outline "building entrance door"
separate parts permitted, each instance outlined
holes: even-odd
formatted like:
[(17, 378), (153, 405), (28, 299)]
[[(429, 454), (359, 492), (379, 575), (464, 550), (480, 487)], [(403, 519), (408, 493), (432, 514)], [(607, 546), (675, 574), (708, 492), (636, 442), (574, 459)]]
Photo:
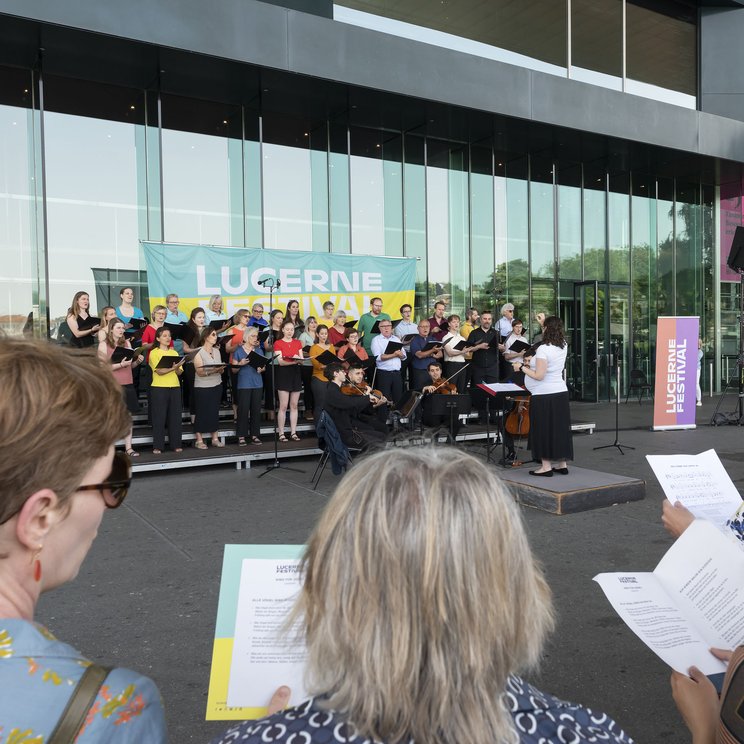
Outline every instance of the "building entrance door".
[(572, 307), (563, 307), (564, 321), (570, 346), (567, 368), (568, 385), (573, 399), (586, 402), (596, 402), (614, 399), (618, 383), (616, 379), (616, 362), (620, 359), (620, 394), (626, 390), (629, 372), (628, 368), (630, 344), (630, 287), (626, 285), (607, 284), (594, 281), (574, 283)]

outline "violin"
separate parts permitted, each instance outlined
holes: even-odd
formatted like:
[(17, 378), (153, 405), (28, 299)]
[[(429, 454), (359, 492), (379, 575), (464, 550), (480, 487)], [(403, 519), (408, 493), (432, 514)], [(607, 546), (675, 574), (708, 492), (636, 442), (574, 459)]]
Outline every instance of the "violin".
[(506, 417), (504, 424), (505, 430), (513, 436), (523, 437), (528, 435), (530, 430), (530, 420), (529, 415), (530, 401), (530, 397), (518, 397), (514, 399), (515, 405)]
[[(350, 382), (347, 382), (342, 385), (340, 389), (343, 394), (351, 396), (359, 396), (372, 397), (378, 402), (384, 397), (381, 391), (373, 389), (368, 386), (366, 390)], [(385, 405), (392, 406), (391, 402), (387, 401)]]
[(431, 394), (445, 394), (450, 395), (457, 394), (457, 386), (453, 383), (449, 382), (445, 379), (440, 379), (435, 382), (430, 383), (435, 389)]

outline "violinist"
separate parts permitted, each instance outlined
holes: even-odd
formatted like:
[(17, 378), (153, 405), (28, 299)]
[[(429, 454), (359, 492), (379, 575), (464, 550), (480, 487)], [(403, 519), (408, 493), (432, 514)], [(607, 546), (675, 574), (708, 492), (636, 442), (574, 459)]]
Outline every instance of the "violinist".
[(382, 433), (387, 435), (387, 416), (390, 403), (379, 390), (374, 390), (364, 379), (365, 368), (360, 364), (352, 364), (347, 370), (347, 382), (341, 388), (343, 394), (372, 396), (373, 400), (371, 409), (364, 409), (359, 414), (360, 418)]
[(326, 411), (333, 421), (343, 442), (348, 447), (359, 448), (363, 449), (385, 440), (387, 432), (382, 431), (375, 425), (361, 418), (359, 414), (376, 405), (380, 407), (383, 403), (371, 394), (366, 393), (349, 395), (342, 392), (342, 387), (347, 380), (347, 374), (340, 363), (331, 363), (325, 369), (325, 373), (328, 383), (324, 405)]
[[(427, 370), (430, 378), (430, 384), (423, 387), (422, 391), (425, 395), (422, 405), (422, 419), (424, 426), (432, 428), (450, 424), (449, 416), (432, 413), (432, 396), (437, 395), (458, 395), (457, 386), (452, 382), (447, 381), (443, 376), (442, 365), (438, 360), (429, 361)], [(460, 426), (459, 416), (453, 422), (452, 437), (456, 436)]]

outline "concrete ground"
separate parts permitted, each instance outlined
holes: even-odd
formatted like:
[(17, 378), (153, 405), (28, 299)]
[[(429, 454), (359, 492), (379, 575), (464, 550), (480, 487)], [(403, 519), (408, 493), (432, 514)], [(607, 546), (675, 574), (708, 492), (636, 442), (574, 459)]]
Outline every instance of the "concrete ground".
[[(127, 501), (120, 510), (106, 514), (98, 537), (76, 581), (42, 598), (37, 617), (55, 633), (101, 663), (128, 666), (150, 675), (158, 685), (165, 701), (171, 742), (206, 742), (228, 724), (204, 721), (223, 549), (224, 543), (303, 543), (338, 479), (327, 471), (316, 493), (307, 488), (316, 460), (305, 459), (285, 463), (304, 470), (298, 474), (283, 468), (259, 480), (263, 467), (241, 472), (227, 466), (137, 477)], [(619, 620), (592, 579), (596, 573), (619, 570), (652, 570), (672, 542), (660, 525), (661, 491), (644, 458), (646, 454), (696, 453), (714, 447), (740, 490), (744, 479), (744, 434), (738, 427), (712, 427), (707, 425), (716, 400), (705, 399), (695, 431), (651, 432), (651, 404), (632, 402), (620, 407), (620, 442), (636, 447), (622, 455), (615, 449), (592, 449), (614, 441), (614, 406), (572, 404), (573, 419), (597, 421), (597, 433), (574, 435), (575, 464), (602, 471), (642, 477), (648, 481), (646, 500), (562, 517), (524, 508), (523, 513), (534, 550), (545, 566), (555, 597), (559, 625), (546, 649), (540, 671), (528, 677), (543, 689), (612, 714), (640, 744), (689, 741), (670, 697), (669, 671)], [(722, 410), (732, 410), (736, 400), (730, 398)]]

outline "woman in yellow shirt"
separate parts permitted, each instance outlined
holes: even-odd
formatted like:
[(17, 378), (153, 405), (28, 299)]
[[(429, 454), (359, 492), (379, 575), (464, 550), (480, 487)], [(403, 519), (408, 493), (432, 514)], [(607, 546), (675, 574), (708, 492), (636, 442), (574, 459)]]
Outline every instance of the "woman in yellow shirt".
[(184, 359), (169, 368), (158, 368), (159, 362), (165, 357), (179, 357), (178, 352), (171, 348), (171, 332), (167, 327), (157, 328), (155, 336), (156, 347), (150, 352), (149, 364), (153, 372), (150, 401), (153, 438), (153, 454), (161, 454), (165, 444), (165, 431), (167, 426), (170, 446), (176, 454), (182, 452), (182, 408), (181, 389), (179, 377), (183, 372)]
[(328, 381), (324, 374), (325, 366), (322, 362), (317, 361), (317, 357), (325, 351), (329, 351), (336, 356), (336, 350), (329, 341), (329, 328), (324, 324), (317, 325), (317, 342), (310, 348), (308, 356), (311, 358), (313, 370), (311, 382), (311, 386), (313, 394), (314, 408), (314, 421), (319, 421), (320, 414), (324, 406)]

